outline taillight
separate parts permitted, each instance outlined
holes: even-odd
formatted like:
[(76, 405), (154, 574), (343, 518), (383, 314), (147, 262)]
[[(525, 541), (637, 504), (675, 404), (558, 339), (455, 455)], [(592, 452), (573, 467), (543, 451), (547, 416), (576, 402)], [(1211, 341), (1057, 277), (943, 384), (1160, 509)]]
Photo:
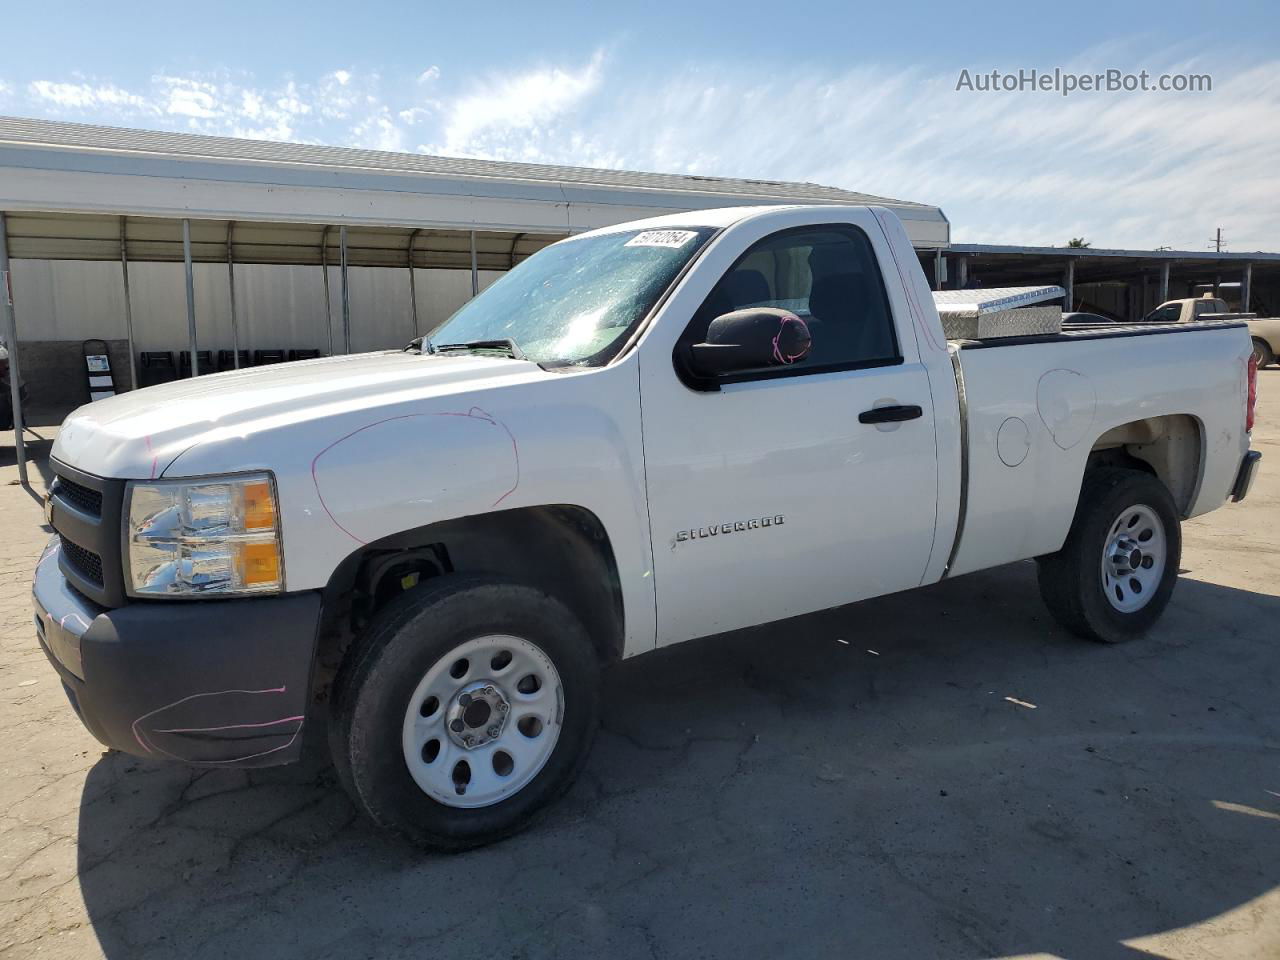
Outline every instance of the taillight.
[(1247, 363), (1247, 389), (1246, 412), (1246, 432), (1251, 432), (1254, 426), (1257, 394), (1257, 373), (1258, 367), (1256, 355), (1250, 354)]

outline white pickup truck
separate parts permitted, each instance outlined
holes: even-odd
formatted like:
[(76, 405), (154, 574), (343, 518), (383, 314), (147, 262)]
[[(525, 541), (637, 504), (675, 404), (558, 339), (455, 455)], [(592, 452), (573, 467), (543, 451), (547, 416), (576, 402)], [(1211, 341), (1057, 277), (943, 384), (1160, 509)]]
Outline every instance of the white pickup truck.
[(298, 759), (304, 735), (326, 732), (340, 779), (371, 819), (429, 847), (459, 849), (510, 834), (564, 790), (584, 762), (597, 720), (599, 666), (670, 644), (916, 587), (1017, 560), (1037, 557), (1046, 605), (1074, 633), (1112, 643), (1149, 629), (1169, 602), (1180, 562), (1180, 522), (1246, 496), (1259, 456), (1249, 448), (1254, 384), (1249, 339), (1242, 324), (1144, 325), (949, 342), (914, 251), (898, 219), (885, 208), (822, 205), (701, 211), (601, 229), (562, 241), (529, 258), (408, 349), (212, 375), (133, 392), (82, 407), (65, 421), (53, 450), (48, 519), (56, 533), (33, 576), (38, 637), (88, 730), (121, 751), (201, 765), (255, 767)]
[(1159, 305), (1144, 317), (1144, 322), (1159, 323), (1170, 323), (1202, 321), (1236, 320), (1246, 324), (1252, 341), (1255, 360), (1260, 369), (1274, 363), (1280, 355), (1280, 317), (1258, 317), (1256, 313), (1234, 313), (1229, 311), (1226, 301), (1206, 293), (1198, 298), (1186, 298), (1167, 301)]

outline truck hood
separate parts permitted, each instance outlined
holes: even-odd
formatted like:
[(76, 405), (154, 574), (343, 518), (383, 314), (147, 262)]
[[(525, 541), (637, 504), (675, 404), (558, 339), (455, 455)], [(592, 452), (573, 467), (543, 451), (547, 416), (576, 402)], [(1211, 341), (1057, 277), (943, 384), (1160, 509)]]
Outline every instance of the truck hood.
[(531, 362), (472, 355), (431, 356), (396, 351), (326, 358), (213, 374), (129, 392), (79, 407), (64, 422), (51, 452), (55, 459), (90, 474), (111, 478), (134, 479), (159, 477), (181, 452), (206, 440), (251, 436), (266, 429), (393, 404), (477, 390), (515, 379), (533, 380), (553, 376)]

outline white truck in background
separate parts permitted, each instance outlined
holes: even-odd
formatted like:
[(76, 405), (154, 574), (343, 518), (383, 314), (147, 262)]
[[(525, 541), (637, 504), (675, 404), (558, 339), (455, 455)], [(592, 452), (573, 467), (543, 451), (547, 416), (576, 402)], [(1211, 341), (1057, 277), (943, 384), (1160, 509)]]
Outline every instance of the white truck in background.
[(1254, 313), (1230, 312), (1226, 301), (1207, 292), (1200, 297), (1170, 300), (1159, 305), (1144, 317), (1144, 322), (1161, 323), (1183, 323), (1195, 321), (1217, 321), (1234, 320), (1243, 322), (1247, 325), (1253, 346), (1253, 354), (1258, 368), (1263, 368), (1275, 362), (1280, 355), (1280, 317), (1260, 318)]
[(1244, 324), (1228, 322), (1017, 332), (985, 325), (984, 305), (946, 303), (951, 340), (901, 222), (885, 208), (824, 205), (699, 211), (601, 229), (556, 243), (529, 258), (408, 349), (216, 374), (132, 392), (80, 408), (66, 419), (52, 452), (48, 519), (56, 533), (34, 572), (37, 637), (85, 724), (105, 744), (146, 757), (237, 768), (295, 761), (305, 736), (326, 735), (342, 782), (371, 819), (431, 848), (461, 849), (511, 834), (563, 791), (583, 764), (598, 719), (600, 665), (675, 643), (929, 584), (1020, 559), (1037, 558), (1045, 604), (1075, 634), (1119, 642), (1152, 627), (1171, 598), (1180, 562), (1180, 522), (1246, 496), (1260, 456), (1250, 449), (1255, 374)]

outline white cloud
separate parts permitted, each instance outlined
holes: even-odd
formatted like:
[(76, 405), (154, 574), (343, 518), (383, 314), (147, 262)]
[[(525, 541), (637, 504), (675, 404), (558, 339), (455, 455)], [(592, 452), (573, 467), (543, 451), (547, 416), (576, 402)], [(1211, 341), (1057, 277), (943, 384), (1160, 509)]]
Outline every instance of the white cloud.
[(32, 98), (57, 108), (93, 109), (98, 108), (122, 108), (149, 109), (151, 105), (142, 97), (111, 84), (97, 84), (85, 82), (73, 83), (61, 83), (38, 79), (28, 85), (28, 91)]
[(401, 110), (397, 114), (400, 120), (407, 124), (413, 125), (425, 122), (429, 118), (437, 113), (440, 108), (438, 101), (428, 101), (425, 106), (418, 106)]
[(1095, 66), (1132, 62), (1153, 72), (1212, 71), (1212, 94), (1081, 94), (956, 92), (956, 74), (865, 66), (836, 71), (802, 67), (765, 73), (727, 62), (674, 65), (660, 74), (628, 71), (599, 52), (577, 65), (517, 69), (445, 88), (436, 67), (382, 86), (378, 75), (338, 69), (309, 79), (287, 76), (268, 83), (239, 74), (157, 76), (139, 90), (81, 77), (30, 82), (11, 103), (21, 112), (93, 121), (125, 122), (208, 133), (402, 150), (415, 142), (426, 152), (567, 164), (823, 183), (875, 194), (940, 204), (950, 216), (956, 240), (1062, 244), (1072, 236), (1086, 236), (1097, 246), (1204, 248), (1215, 227), (1223, 226), (1233, 250), (1280, 249), (1280, 202), (1274, 172), (1280, 122), (1280, 60), (1239, 68), (1205, 52), (1205, 61), (1133, 52), (1111, 43), (1063, 67), (1084, 72)]
[(218, 88), (214, 84), (186, 78), (165, 76), (158, 78), (159, 83), (167, 90), (167, 96), (163, 108), (166, 113), (204, 120), (221, 117), (232, 109), (220, 101)]
[(404, 133), (391, 119), (384, 107), (378, 112), (367, 117), (352, 128), (352, 141), (355, 145), (385, 151), (402, 152), (406, 149)]
[(310, 104), (303, 100), (297, 84), (293, 81), (288, 81), (282, 93), (276, 96), (273, 101), (275, 107), (282, 113), (291, 116), (299, 116), (309, 114), (312, 108)]
[(955, 240), (1058, 244), (1084, 234), (1096, 245), (1203, 249), (1215, 226), (1224, 226), (1235, 250), (1280, 249), (1280, 196), (1275, 189), (1275, 153), (1280, 140), (1280, 61), (1228, 73), (1220, 57), (1201, 62), (1137, 55), (1112, 45), (1065, 68), (1086, 72), (1100, 65), (1144, 61), (1151, 73), (1212, 70), (1213, 93), (1110, 93), (1084, 94), (955, 92), (956, 77), (912, 69), (853, 68), (837, 73), (801, 68), (762, 79), (760, 72), (713, 64), (671, 71), (666, 80), (603, 78), (599, 55), (580, 71), (536, 71), (489, 79), (446, 107), (443, 138), (422, 148), (447, 154), (727, 176), (817, 182), (885, 196), (940, 204), (949, 215)]
[(505, 152), (514, 137), (546, 138), (553, 130), (554, 122), (571, 111), (600, 87), (604, 54), (598, 50), (582, 68), (573, 70), (550, 67), (491, 78), (454, 102), (448, 109), (441, 141), (437, 144), (422, 147), (423, 151), (447, 155), (487, 155)]

